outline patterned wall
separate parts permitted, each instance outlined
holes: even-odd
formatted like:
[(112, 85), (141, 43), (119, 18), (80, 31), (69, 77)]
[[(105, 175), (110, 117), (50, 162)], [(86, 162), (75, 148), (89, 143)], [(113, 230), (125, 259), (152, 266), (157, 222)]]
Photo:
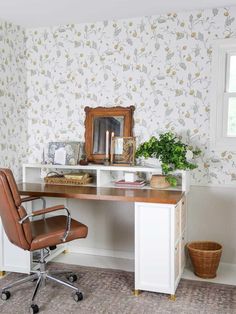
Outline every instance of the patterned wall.
[(84, 106), (92, 106), (135, 105), (135, 133), (141, 141), (161, 131), (171, 130), (180, 134), (188, 141), (201, 147), (203, 153), (198, 170), (194, 171), (192, 176), (194, 184), (232, 184), (236, 176), (234, 152), (214, 152), (209, 149), (209, 124), (212, 50), (211, 41), (218, 38), (236, 37), (236, 7), (228, 9), (222, 8), (209, 10), (179, 13), (125, 20), (113, 21), (93, 24), (73, 25), (51, 28), (42, 28), (27, 31), (28, 104), (30, 109), (29, 130), (30, 162), (41, 161), (43, 143), (49, 140), (82, 140), (84, 133)]
[(26, 69), (24, 52), (25, 54), (25, 35), (23, 29), (8, 22), (0, 22), (0, 167), (11, 167), (17, 179), (21, 179), (21, 166), (23, 162), (25, 162), (27, 155), (27, 134), (28, 128), (26, 98)]
[[(211, 41), (220, 38), (236, 37), (236, 7), (230, 8), (217, 8), (208, 10), (169, 14), (125, 20), (107, 21), (93, 24), (67, 25), (49, 28), (28, 29), (26, 33), (27, 102), (28, 114), (28, 128), (29, 162), (41, 162), (44, 144), (52, 140), (84, 140), (84, 106), (108, 106), (120, 105), (124, 106), (135, 105), (135, 134), (140, 142), (162, 131), (170, 130), (182, 135), (186, 141), (198, 145), (204, 153), (199, 160), (199, 168), (192, 172), (192, 184), (236, 184), (235, 152), (215, 152), (210, 150), (210, 120), (211, 63), (212, 57)], [(13, 122), (10, 118), (7, 131), (18, 133), (23, 121)], [(21, 120), (25, 115), (25, 106), (20, 109)], [(21, 36), (17, 37), (16, 43), (20, 41)], [(21, 90), (20, 97), (24, 94)], [(21, 133), (25, 134), (24, 128)]]

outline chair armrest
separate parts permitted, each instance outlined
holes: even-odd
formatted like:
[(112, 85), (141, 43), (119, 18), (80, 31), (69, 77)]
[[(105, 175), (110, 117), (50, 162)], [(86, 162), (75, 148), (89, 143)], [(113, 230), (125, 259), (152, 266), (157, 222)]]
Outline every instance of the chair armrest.
[(44, 215), (45, 214), (59, 210), (64, 210), (65, 208), (65, 206), (63, 205), (55, 205), (57, 206), (47, 207), (49, 208), (44, 208), (40, 210), (37, 210), (32, 212), (32, 216)]
[(38, 199), (42, 201), (43, 205), (43, 206), (41, 207), (46, 208), (46, 202), (45, 198), (41, 197), (33, 196), (28, 196), (30, 197), (25, 197), (21, 199), (21, 203), (35, 200), (39, 200)]
[(24, 202), (32, 201), (35, 200), (40, 199), (40, 197), (36, 197), (35, 195), (35, 197), (31, 196), (27, 197), (25, 197), (21, 199), (22, 204)]
[(67, 212), (67, 216), (66, 227), (64, 234), (62, 238), (62, 241), (65, 242), (68, 235), (70, 231), (71, 223), (71, 218), (70, 211), (63, 205), (52, 206), (54, 207), (45, 208), (40, 210), (34, 211), (30, 214), (28, 214), (20, 220), (19, 221), (20, 224), (23, 224), (28, 218), (33, 217), (40, 215), (43, 215), (52, 212), (60, 210), (64, 210)]

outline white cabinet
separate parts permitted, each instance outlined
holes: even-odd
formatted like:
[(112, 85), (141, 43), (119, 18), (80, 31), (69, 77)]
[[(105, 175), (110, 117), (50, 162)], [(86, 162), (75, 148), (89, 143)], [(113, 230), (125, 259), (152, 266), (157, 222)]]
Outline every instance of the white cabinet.
[(2, 227), (0, 227), (0, 239), (1, 245), (2, 251), (1, 249), (0, 264), (0, 270), (17, 272), (22, 273), (27, 273), (30, 271), (31, 267), (31, 255), (29, 251), (25, 251), (12, 244), (8, 239)]
[(186, 225), (182, 220), (184, 198), (176, 205), (145, 203), (135, 203), (135, 290), (144, 290), (170, 294), (174, 295), (183, 270), (183, 266), (185, 263), (185, 258), (182, 237), (186, 231), (181, 228)]

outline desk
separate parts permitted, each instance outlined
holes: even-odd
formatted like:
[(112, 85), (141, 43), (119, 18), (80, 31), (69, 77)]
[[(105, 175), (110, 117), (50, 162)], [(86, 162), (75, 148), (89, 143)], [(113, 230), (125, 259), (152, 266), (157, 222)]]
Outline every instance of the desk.
[[(75, 205), (71, 210), (77, 216), (77, 203), (81, 200), (86, 209), (83, 208), (83, 214), (87, 217), (87, 210), (90, 215), (97, 217), (93, 224), (98, 224), (101, 219), (97, 219), (99, 214), (98, 203), (104, 206), (104, 201), (109, 203), (103, 210), (104, 214), (108, 207), (113, 206), (125, 214), (127, 208), (118, 205), (122, 202), (130, 204), (129, 213), (134, 207), (134, 236), (135, 290), (146, 290), (174, 295), (183, 271), (185, 263), (185, 257), (184, 248), (186, 240), (186, 204), (184, 191), (188, 191), (188, 174), (181, 171), (182, 180), (181, 191), (161, 190), (155, 190), (145, 187), (138, 189), (128, 189), (109, 187), (111, 183), (111, 178), (114, 173), (118, 174), (123, 171), (140, 172), (146, 174), (156, 173), (158, 169), (143, 167), (106, 167), (101, 165), (77, 166), (66, 166), (31, 164), (23, 165), (23, 182), (17, 186), (21, 195), (48, 197), (48, 203), (60, 203), (59, 197), (64, 202), (69, 201)], [(15, 271), (25, 273), (29, 272), (33, 266), (31, 253), (20, 249), (11, 244), (6, 237), (0, 222), (0, 271)], [(42, 183), (43, 173), (51, 171), (84, 171), (92, 173), (95, 179), (92, 186), (46, 185)], [(59, 252), (66, 248), (62, 245), (57, 247)], [(94, 225), (88, 225), (89, 229), (95, 231)], [(113, 222), (120, 227), (119, 220)], [(110, 228), (110, 233), (115, 229)], [(123, 220), (125, 228), (125, 216)], [(52, 250), (52, 258), (55, 253)], [(27, 209), (31, 211), (30, 205)], [(105, 233), (107, 237), (112, 236)]]
[(96, 200), (109, 201), (130, 202), (134, 202), (135, 218), (135, 291), (144, 290), (171, 294), (174, 295), (185, 264), (185, 255), (184, 251), (185, 241), (186, 217), (186, 209), (183, 191), (154, 190), (146, 188), (138, 189), (126, 189), (110, 187), (103, 187), (56, 185), (48, 185), (37, 183), (20, 183), (18, 188), (21, 195), (71, 198), (91, 201)]
[(184, 193), (181, 191), (156, 190), (143, 188), (139, 189), (126, 189), (122, 188), (102, 187), (79, 186), (61, 185), (56, 185), (33, 183), (22, 183), (18, 185), (19, 192), (21, 195), (40, 196), (51, 197), (74, 198), (88, 200), (97, 200), (114, 201), (137, 202), (153, 203), (168, 204), (176, 204), (183, 198)]

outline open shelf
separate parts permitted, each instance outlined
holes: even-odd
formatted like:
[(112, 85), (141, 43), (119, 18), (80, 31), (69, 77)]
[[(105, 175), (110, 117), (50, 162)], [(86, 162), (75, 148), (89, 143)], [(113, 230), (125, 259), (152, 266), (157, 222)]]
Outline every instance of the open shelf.
[[(130, 173), (136, 173), (139, 178), (144, 178), (148, 183), (153, 174), (161, 174), (161, 168), (148, 167), (138, 166), (109, 166), (93, 164), (85, 165), (80, 165), (73, 166), (65, 165), (37, 164), (24, 164), (23, 167), (23, 182), (34, 183), (43, 183), (43, 179), (49, 172), (54, 171), (59, 173), (80, 172), (86, 172), (90, 174), (94, 178), (93, 183), (87, 184), (83, 186), (102, 187), (124, 188), (115, 186), (114, 181), (124, 179), (124, 175), (126, 172)], [(189, 192), (189, 173), (185, 171), (180, 171), (173, 173), (179, 176), (180, 180), (180, 185), (176, 187), (170, 187), (165, 190), (182, 191)], [(148, 184), (140, 189), (152, 189)], [(131, 187), (125, 187), (128, 189), (133, 188)]]

